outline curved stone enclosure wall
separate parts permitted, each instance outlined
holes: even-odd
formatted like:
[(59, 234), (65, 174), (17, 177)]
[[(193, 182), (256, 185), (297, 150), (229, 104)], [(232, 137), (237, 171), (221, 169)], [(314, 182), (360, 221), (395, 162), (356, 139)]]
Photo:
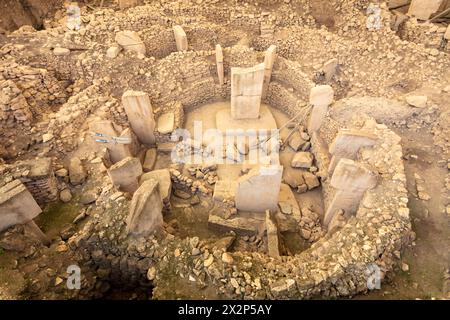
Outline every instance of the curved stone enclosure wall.
[[(128, 201), (121, 197), (117, 197), (113, 188), (106, 188), (99, 203), (104, 203), (82, 231), (70, 240), (71, 247), (84, 251), (86, 259), (90, 257), (99, 268), (107, 270), (106, 274), (109, 280), (127, 283), (139, 282), (146, 276), (155, 283), (154, 297), (165, 297), (184, 281), (215, 286), (219, 292), (230, 298), (311, 298), (319, 295), (332, 297), (347, 296), (366, 291), (375, 268), (382, 277), (393, 268), (402, 246), (409, 241), (411, 227), (407, 205), (406, 181), (399, 137), (385, 126), (369, 118), (361, 123), (354, 123), (354, 128), (363, 128), (378, 138), (374, 146), (360, 149), (355, 160), (379, 174), (378, 185), (365, 193), (355, 216), (351, 216), (343, 228), (327, 235), (300, 254), (277, 260), (259, 253), (231, 252), (233, 262), (222, 262), (223, 251), (195, 237), (180, 239), (168, 234), (135, 239), (126, 236), (125, 221), (128, 211)], [(182, 102), (185, 112), (212, 100), (229, 99), (229, 77), (226, 69), (225, 86), (219, 86), (213, 57), (215, 52), (198, 53), (189, 52), (172, 54), (160, 61), (154, 72), (156, 85), (146, 89), (155, 105), (169, 106), (175, 102)], [(275, 62), (273, 77), (266, 100), (273, 106), (292, 116), (297, 113), (299, 107), (305, 105), (313, 82), (291, 62), (280, 58)], [(325, 197), (329, 189), (327, 168), (329, 163), (328, 146), (335, 135), (339, 122), (327, 121), (313, 140), (313, 149), (323, 178)], [(241, 61), (262, 60), (262, 54), (248, 50), (241, 50)], [(224, 66), (230, 63), (230, 49), (224, 49)], [(199, 248), (201, 255), (191, 255), (193, 248)], [(174, 90), (162, 90), (172, 84)]]

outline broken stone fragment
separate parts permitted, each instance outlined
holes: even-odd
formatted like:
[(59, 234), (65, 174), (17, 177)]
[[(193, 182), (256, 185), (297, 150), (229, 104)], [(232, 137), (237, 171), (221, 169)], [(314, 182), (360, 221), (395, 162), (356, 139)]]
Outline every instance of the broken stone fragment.
[(450, 40), (450, 24), (447, 28), (445, 33), (444, 36), (445, 39)]
[(70, 159), (69, 166), (69, 177), (70, 181), (73, 185), (77, 185), (81, 184), (85, 181), (86, 177), (86, 173), (81, 161), (78, 157), (74, 157)]
[(300, 132), (296, 131), (292, 134), (292, 135), (289, 140), (289, 146), (295, 151), (299, 151), (307, 142), (302, 136)]
[(145, 45), (142, 41), (137, 32), (127, 30), (125, 31), (121, 31), (117, 33), (115, 37), (115, 41), (126, 50), (131, 51), (133, 51), (137, 53), (145, 55), (146, 51), (146, 49)]
[(410, 95), (406, 97), (406, 100), (409, 105), (418, 108), (425, 108), (427, 104), (428, 99), (427, 96), (422, 96)]
[(291, 166), (294, 168), (307, 168), (307, 169), (311, 167), (314, 159), (312, 153), (308, 152), (297, 152), (294, 156), (291, 162)]
[(144, 181), (142, 185), (136, 190), (131, 201), (129, 214), (126, 222), (127, 226), (126, 229), (128, 234), (139, 235), (147, 235), (159, 229), (163, 226), (163, 219), (162, 212), (163, 204), (159, 192), (158, 181), (151, 179), (150, 180)]

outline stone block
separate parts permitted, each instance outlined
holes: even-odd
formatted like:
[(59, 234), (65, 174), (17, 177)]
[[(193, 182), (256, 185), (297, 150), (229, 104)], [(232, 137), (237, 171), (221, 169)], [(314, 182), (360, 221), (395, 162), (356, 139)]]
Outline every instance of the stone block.
[(162, 211), (163, 205), (159, 191), (158, 182), (155, 180), (151, 179), (143, 182), (141, 186), (135, 192), (131, 201), (129, 214), (126, 221), (127, 225), (126, 229), (128, 234), (144, 236), (149, 234), (162, 228), (163, 224), (163, 218)]
[(443, 2), (443, 0), (412, 0), (410, 6), (409, 5), (408, 15), (411, 16), (415, 17), (420, 20), (428, 20), (432, 15), (438, 11), (441, 6)]
[(115, 39), (116, 43), (117, 43), (126, 50), (129, 51), (133, 51), (137, 53), (145, 55), (146, 53), (146, 49), (145, 45), (142, 41), (137, 32), (127, 30), (116, 33)]
[(122, 103), (130, 123), (131, 127), (141, 143), (148, 145), (154, 144), (155, 140), (154, 132), (155, 126), (155, 121), (152, 106), (148, 95), (144, 92), (128, 90), (122, 95)]
[(82, 184), (85, 181), (86, 177), (86, 172), (81, 161), (78, 157), (72, 157), (69, 161), (69, 177), (71, 184), (76, 185)]
[(332, 87), (328, 85), (319, 85), (317, 86), (312, 88), (310, 92), (310, 104), (314, 106), (322, 106), (326, 105), (326, 106), (330, 105), (333, 101), (334, 97), (334, 91)]
[(238, 217), (230, 219), (224, 219), (217, 215), (210, 214), (208, 220), (208, 228), (209, 228), (218, 232), (225, 233), (233, 230), (237, 234), (243, 236), (252, 236), (258, 234), (258, 223), (260, 222), (255, 219), (243, 217)]
[(291, 166), (294, 168), (309, 168), (312, 166), (314, 158), (312, 154), (309, 152), (297, 152), (294, 156), (291, 162)]
[(146, 151), (143, 166), (143, 171), (145, 172), (149, 172), (153, 170), (156, 162), (157, 156), (157, 149), (155, 148), (151, 148)]
[(178, 51), (187, 51), (188, 49), (188, 43), (186, 34), (182, 27), (178, 25), (174, 26), (173, 25), (173, 30), (177, 48)]
[(266, 219), (265, 221), (267, 238), (268, 254), (271, 257), (275, 258), (279, 258), (280, 256), (280, 247), (279, 238), (278, 227), (276, 222), (274, 218), (271, 214), (269, 210), (267, 211), (266, 212)]
[(231, 68), (231, 114), (234, 119), (254, 119), (259, 117), (259, 113), (264, 79), (264, 72), (265, 68), (264, 63), (248, 68)]
[(242, 176), (238, 179), (235, 200), (237, 209), (240, 210), (254, 212), (259, 212), (263, 213), (267, 210), (277, 210), (278, 198), (280, 190), (283, 168), (282, 166), (274, 165), (262, 166), (251, 169), (248, 174)]
[(159, 188), (159, 192), (164, 203), (167, 203), (170, 199), (171, 194), (172, 190), (172, 182), (170, 173), (169, 169), (161, 169), (159, 170), (155, 170), (144, 174), (140, 177), (139, 184), (142, 185), (146, 181), (152, 179), (158, 182)]
[(234, 203), (235, 198), (237, 183), (236, 181), (230, 180), (220, 180), (215, 183), (213, 197), (214, 200), (219, 202), (228, 201), (233, 201)]
[(376, 135), (363, 131), (359, 130), (355, 130), (341, 129), (333, 142), (330, 146), (329, 151), (332, 156), (328, 170), (331, 174), (338, 163), (342, 158), (352, 159), (350, 160), (356, 159), (359, 149), (363, 147), (367, 147), (372, 146), (376, 143), (377, 139)]
[(42, 211), (41, 209), (25, 186), (18, 180), (13, 180), (13, 181), (0, 188), (0, 232), (14, 225), (27, 223), (39, 215)]
[(219, 45), (221, 44), (217, 44), (215, 48), (216, 56), (217, 73), (218, 73), (219, 84), (222, 85), (224, 84), (224, 75), (223, 56), (223, 51), (221, 46)]
[(170, 113), (165, 113), (161, 115), (158, 119), (157, 124), (157, 131), (162, 134), (166, 134), (171, 133), (175, 130), (175, 116), (173, 112), (168, 112)]
[(112, 181), (115, 187), (121, 191), (128, 192), (132, 193), (136, 191), (138, 187), (138, 179), (143, 173), (141, 164), (138, 158), (127, 157), (110, 167), (108, 171), (108, 174)]

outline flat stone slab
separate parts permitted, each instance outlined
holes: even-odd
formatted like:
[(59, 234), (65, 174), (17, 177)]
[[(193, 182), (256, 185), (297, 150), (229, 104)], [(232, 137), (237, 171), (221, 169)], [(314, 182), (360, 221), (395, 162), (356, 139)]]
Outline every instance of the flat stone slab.
[(224, 219), (216, 215), (210, 214), (208, 220), (208, 227), (213, 230), (220, 232), (227, 233), (225, 232), (233, 231), (239, 235), (246, 236), (244, 235), (251, 236), (257, 234), (258, 230), (258, 225), (260, 221), (255, 219), (242, 217), (238, 217), (230, 219)]
[(216, 128), (224, 133), (228, 130), (277, 130), (277, 125), (272, 113), (267, 105), (262, 104), (260, 108), (260, 115), (258, 119), (233, 119), (231, 113), (230, 109), (222, 110), (218, 111), (216, 115)]

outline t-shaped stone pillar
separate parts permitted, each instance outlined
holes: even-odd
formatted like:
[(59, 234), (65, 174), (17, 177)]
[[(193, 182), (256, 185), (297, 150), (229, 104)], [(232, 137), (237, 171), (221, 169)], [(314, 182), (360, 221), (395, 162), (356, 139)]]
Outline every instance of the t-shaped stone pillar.
[(231, 68), (231, 114), (234, 119), (258, 119), (259, 114), (264, 78), (265, 65), (262, 63), (253, 67), (247, 68)]
[(222, 48), (220, 44), (217, 44), (215, 49), (216, 55), (216, 59), (217, 71), (220, 85), (223, 85), (224, 83), (224, 75), (223, 56), (223, 52)]
[(115, 187), (121, 191), (132, 193), (136, 191), (139, 188), (138, 179), (143, 173), (142, 166), (138, 158), (127, 157), (110, 167), (108, 171), (108, 174), (111, 180)]
[(129, 90), (124, 93), (122, 97), (122, 102), (129, 121), (132, 128), (141, 143), (148, 145), (154, 144), (155, 140), (154, 132), (155, 126), (155, 121), (151, 104), (149, 97), (145, 92), (135, 91)]
[(309, 121), (308, 128), (308, 132), (311, 134), (316, 131), (319, 130), (323, 122), (328, 111), (328, 106), (333, 102), (334, 96), (334, 91), (331, 86), (327, 85), (319, 85), (311, 89), (310, 96), (310, 103), (313, 107)]
[[(98, 143), (97, 145), (99, 149), (105, 147), (107, 148), (109, 153), (111, 162), (115, 163), (131, 155), (128, 145), (115, 143), (107, 139), (103, 139), (110, 141), (105, 143)], [(108, 120), (98, 120), (91, 123), (89, 127), (91, 132), (103, 134), (110, 137), (118, 137), (118, 134), (114, 127), (112, 122)], [(102, 139), (99, 136), (98, 139)]]
[(178, 25), (174, 25), (172, 29), (173, 29), (175, 39), (178, 52), (179, 51), (187, 51), (188, 49), (188, 43), (186, 34), (182, 27)]
[(356, 159), (358, 151), (361, 147), (365, 147), (372, 146), (376, 143), (377, 137), (370, 133), (358, 130), (341, 129), (333, 142), (330, 146), (329, 151), (332, 157), (328, 170), (329, 173), (332, 174), (338, 162), (343, 158), (352, 159), (352, 160)]
[(269, 84), (270, 84), (271, 76), (273, 67), (276, 57), (276, 48), (278, 48), (274, 45), (272, 45), (266, 50), (265, 55), (264, 63), (265, 67), (264, 81), (263, 92), (263, 98), (266, 96)]
[(356, 212), (359, 206), (359, 204), (366, 190), (374, 188), (377, 183), (377, 174), (369, 170), (361, 164), (358, 163), (352, 160), (343, 158), (341, 159), (336, 167), (330, 182), (330, 185), (337, 190), (333, 198), (326, 211), (324, 219), (324, 225), (328, 226), (331, 221), (338, 210), (342, 210), (347, 214), (351, 214)]

